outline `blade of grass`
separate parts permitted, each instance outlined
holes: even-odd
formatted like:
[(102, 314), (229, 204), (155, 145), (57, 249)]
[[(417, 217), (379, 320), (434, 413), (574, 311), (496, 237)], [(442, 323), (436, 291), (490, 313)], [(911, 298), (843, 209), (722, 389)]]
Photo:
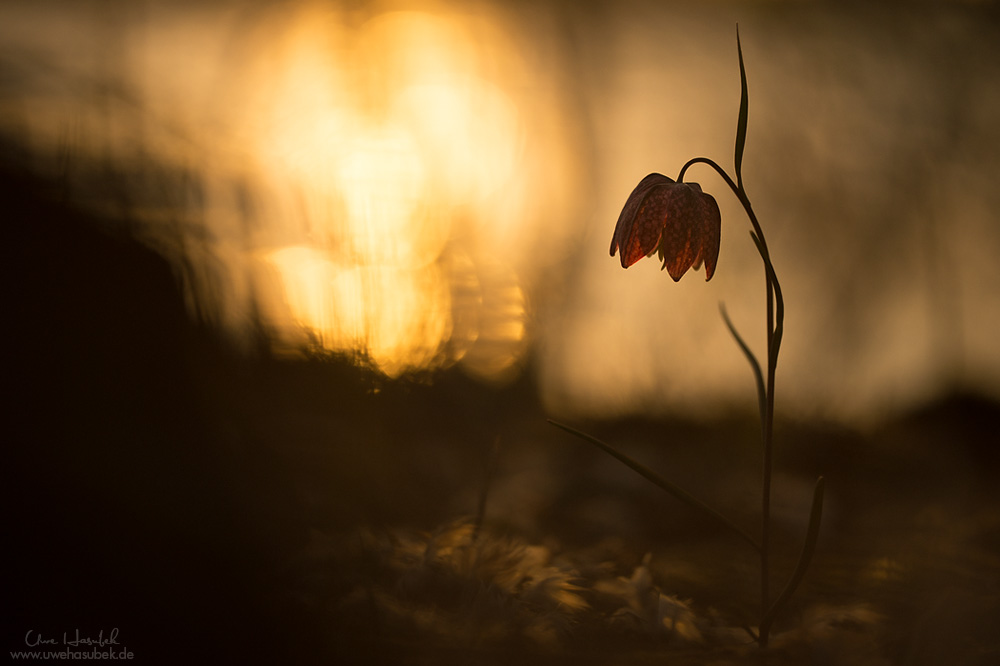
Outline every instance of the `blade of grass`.
[(598, 447), (685, 504), (701, 511), (735, 532), (739, 536), (759, 552), (761, 547), (751, 536), (722, 514), (707, 505), (683, 489), (668, 481), (652, 470), (610, 445), (590, 435), (571, 427), (548, 418), (550, 424), (582, 439)]
[(501, 437), (497, 435), (490, 449), (488, 456), (483, 484), (480, 494), (473, 530), (473, 540), (477, 539), (484, 521), (490, 491), (495, 475), (498, 462), (501, 443)]
[(812, 559), (818, 539), (821, 521), (825, 484), (825, 479), (821, 476), (817, 480), (814, 492), (806, 538), (796, 567), (787, 585), (762, 618), (759, 628), (759, 633), (765, 645), (768, 634), (775, 617), (779, 613), (798, 587)]

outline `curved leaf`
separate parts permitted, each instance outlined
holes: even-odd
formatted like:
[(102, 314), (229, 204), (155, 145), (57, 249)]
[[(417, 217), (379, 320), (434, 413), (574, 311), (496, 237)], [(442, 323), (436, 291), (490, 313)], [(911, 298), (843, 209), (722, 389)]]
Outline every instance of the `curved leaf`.
[(795, 570), (785, 588), (764, 615), (758, 629), (761, 646), (766, 645), (768, 634), (775, 617), (786, 604), (798, 586), (804, 576), (813, 556), (818, 538), (821, 522), (825, 484), (825, 477), (819, 476), (815, 486), (806, 539)]

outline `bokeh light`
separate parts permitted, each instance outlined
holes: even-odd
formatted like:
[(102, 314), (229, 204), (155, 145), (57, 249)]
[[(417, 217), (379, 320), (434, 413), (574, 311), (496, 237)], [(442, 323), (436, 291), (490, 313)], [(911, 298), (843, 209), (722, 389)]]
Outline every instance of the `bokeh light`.
[[(252, 316), (262, 316), (275, 348), (285, 353), (310, 346), (366, 358), (389, 376), (463, 362), (471, 373), (489, 380), (510, 377), (527, 348), (525, 281), (535, 269), (562, 254), (558, 241), (570, 219), (557, 219), (547, 231), (540, 224), (547, 208), (573, 209), (562, 193), (532, 178), (531, 160), (572, 179), (571, 147), (560, 129), (527, 141), (532, 124), (554, 125), (561, 109), (532, 101), (524, 87), (547, 84), (525, 61), (488, 6), (465, 11), (443, 6), (415, 12), (374, 8), (360, 12), (320, 3), (243, 8), (220, 3), (196, 10), (152, 3), (122, 16), (116, 41), (123, 59), (100, 64), (85, 76), (73, 70), (76, 53), (105, 54), (103, 19), (76, 7), (77, 43), (27, 39), (58, 66), (51, 72), (56, 85), (39, 99), (23, 93), (25, 104), (44, 103), (51, 111), (22, 118), (39, 154), (62, 141), (67, 127), (81, 128), (72, 137), (73, 150), (90, 161), (107, 158), (121, 170), (142, 173), (147, 160), (181, 174), (182, 188), (168, 182), (170, 202), (152, 202), (140, 191), (127, 215), (144, 225), (139, 235), (176, 261), (194, 313), (224, 328), (238, 344), (247, 337)], [(27, 32), (52, 34), (39, 8), (21, 7), (8, 12)], [(113, 78), (121, 93), (104, 100), (92, 88)], [(108, 215), (108, 198), (83, 195)]]

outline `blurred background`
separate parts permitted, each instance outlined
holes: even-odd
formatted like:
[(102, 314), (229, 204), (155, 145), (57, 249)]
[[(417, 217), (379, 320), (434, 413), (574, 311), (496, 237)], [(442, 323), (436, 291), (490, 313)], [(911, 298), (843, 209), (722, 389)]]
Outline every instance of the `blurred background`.
[(123, 638), (168, 662), (210, 644), (209, 660), (233, 658), (233, 636), (256, 630), (259, 644), (238, 649), (241, 658), (337, 653), (347, 611), (327, 616), (288, 600), (288, 562), (315, 550), (316, 531), (336, 534), (335, 591), (356, 589), (351, 529), (403, 525), (429, 529), (488, 500), (491, 524), (557, 551), (599, 544), (625, 578), (649, 550), (668, 554), (656, 580), (727, 610), (752, 603), (754, 559), (730, 554), (730, 543), (605, 456), (545, 424), (547, 417), (586, 425), (720, 506), (742, 524), (755, 524), (759, 478), (753, 375), (718, 314), (721, 302), (758, 357), (764, 355), (764, 278), (742, 209), (717, 175), (701, 164), (688, 172), (722, 207), (722, 247), (714, 280), (692, 272), (676, 284), (650, 259), (625, 270), (607, 252), (617, 217), (631, 189), (650, 171), (674, 177), (688, 158), (708, 156), (731, 172), (740, 87), (735, 34), (739, 26), (749, 85), (749, 125), (743, 176), (782, 284), (787, 312), (777, 386), (779, 452), (775, 517), (778, 542), (797, 552), (815, 475), (826, 474), (831, 492), (814, 582), (801, 596), (855, 604), (837, 627), (868, 625), (868, 603), (893, 620), (875, 650), (893, 663), (987, 663), (1000, 649), (989, 628), (1000, 613), (996, 571), (1000, 571), (996, 431), (1000, 393), (1000, 187), (1000, 13), (991, 2), (204, 2), (13, 0), (0, 5), (0, 152), (7, 349), (11, 365), (5, 503), (19, 575), (5, 581), (11, 650), (28, 628), (124, 625)]
[(734, 28), (741, 25), (750, 86), (750, 121), (744, 178), (772, 249), (788, 307), (778, 409), (836, 419), (871, 419), (960, 385), (995, 396), (1000, 392), (1000, 285), (996, 207), (998, 76), (995, 9), (978, 3), (847, 3), (341, 3), (5, 2), (0, 35), (4, 76), (0, 128), (37, 171), (57, 182), (68, 202), (129, 225), (136, 237), (172, 262), (191, 315), (218, 328), (241, 350), (260, 332), (275, 353), (297, 354), (304, 347), (363, 356), (388, 377), (455, 365), (488, 382), (510, 381), (532, 354), (545, 405), (556, 413), (608, 416), (655, 411), (686, 413), (754, 403), (749, 373), (717, 312), (721, 302), (758, 353), (763, 353), (763, 281), (744, 215), (720, 179), (704, 166), (690, 172), (723, 206), (723, 241), (718, 276), (708, 285), (695, 276), (671, 285), (650, 260), (626, 272), (605, 253), (618, 213), (633, 186), (650, 171), (674, 176), (689, 157), (708, 156), (731, 170), (739, 87)]

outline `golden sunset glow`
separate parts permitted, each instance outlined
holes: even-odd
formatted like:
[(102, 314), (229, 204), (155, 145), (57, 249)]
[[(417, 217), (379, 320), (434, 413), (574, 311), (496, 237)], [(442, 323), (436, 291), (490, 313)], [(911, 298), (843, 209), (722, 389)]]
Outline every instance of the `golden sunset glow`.
[[(260, 129), (253, 140), (261, 175), (269, 185), (284, 182), (283, 214), (266, 221), (275, 247), (266, 250), (267, 262), (280, 277), (281, 290), (267, 309), (279, 322), (286, 315), (294, 325), (279, 325), (287, 337), (301, 334), (330, 351), (361, 352), (389, 376), (467, 358), (471, 371), (491, 377), (510, 366), (522, 350), (524, 299), (515, 273), (509, 269), (505, 295), (483, 300), (476, 264), (506, 261), (483, 250), (475, 238), (477, 223), (492, 216), (492, 197), (514, 177), (520, 142), (517, 108), (497, 85), (483, 80), (478, 60), (482, 55), (462, 26), (452, 21), (416, 12), (391, 12), (371, 19), (352, 35), (330, 26), (334, 16), (305, 13), (283, 49), (285, 63), (269, 72), (272, 80), (259, 87), (279, 94), (260, 99), (246, 125)], [(455, 313), (445, 264), (451, 243), (474, 248), (465, 286), (477, 293), (475, 309), (482, 311), (453, 339)]]
[[(206, 323), (244, 353), (258, 348), (260, 330), (276, 354), (300, 356), (319, 351), (363, 359), (390, 377), (455, 366), (489, 382), (514, 377), (530, 353), (547, 409), (596, 416), (660, 409), (687, 411), (746, 401), (747, 368), (714, 307), (720, 300), (759, 355), (760, 268), (742, 210), (715, 173), (697, 164), (687, 177), (716, 199), (723, 215), (718, 269), (710, 284), (664, 285), (658, 268), (641, 262), (626, 272), (608, 255), (608, 241), (629, 191), (651, 171), (674, 177), (683, 161), (699, 154), (729, 164), (740, 89), (731, 28), (746, 15), (756, 22), (743, 46), (751, 81), (752, 108), (744, 170), (785, 290), (790, 334), (782, 349), (784, 408), (852, 417), (922, 400), (942, 381), (959, 377), (992, 394), (1000, 394), (1000, 352), (991, 335), (1000, 316), (991, 156), (978, 149), (995, 136), (995, 67), (956, 40), (935, 51), (883, 51), (881, 37), (859, 26), (858, 49), (843, 57), (835, 23), (792, 30), (748, 7), (665, 6), (642, 13), (555, 4), (265, 2), (143, 3), (112, 21), (89, 3), (8, 3), (0, 6), (0, 64), (10, 69), (0, 101), (0, 132), (13, 138), (67, 202), (131, 233), (170, 261), (192, 317)], [(960, 68), (971, 102), (956, 94), (926, 94), (931, 86), (952, 86)], [(948, 68), (951, 57), (976, 63), (976, 67)], [(963, 144), (943, 130), (960, 127)], [(892, 237), (893, 256), (879, 254)]]
[[(388, 375), (393, 376), (413, 367), (427, 367), (439, 357), (441, 346), (450, 333), (448, 285), (434, 266), (411, 270), (380, 266), (341, 267), (329, 260), (324, 254), (307, 247), (293, 247), (274, 252), (269, 259), (280, 275), (285, 303), (293, 324), (324, 348), (334, 350), (355, 350), (363, 352)], [(297, 331), (287, 330), (285, 334), (293, 338)]]
[[(26, 118), (27, 136), (40, 145), (60, 146), (70, 140), (81, 155), (107, 155), (126, 165), (142, 150), (185, 177), (169, 207), (145, 205), (128, 213), (142, 221), (144, 238), (176, 262), (192, 312), (227, 330), (238, 344), (247, 339), (249, 313), (259, 313), (282, 355), (310, 347), (365, 358), (388, 376), (458, 364), (487, 381), (509, 377), (528, 347), (527, 289), (537, 272), (559, 257), (550, 250), (571, 234), (568, 200), (575, 172), (558, 91), (547, 89), (544, 68), (529, 63), (501, 20), (444, 6), (415, 11), (371, 10), (361, 13), (326, 4), (304, 2), (246, 12), (220, 3), (196, 12), (156, 7), (146, 20), (128, 24), (120, 73), (142, 106), (112, 97), (107, 105), (62, 90)], [(102, 50), (101, 22), (82, 12), (72, 37), (75, 51)], [(71, 35), (53, 23), (48, 46), (55, 54)], [(27, 32), (44, 18), (27, 9), (13, 16)], [(114, 206), (97, 199), (100, 214), (115, 216)], [(529, 92), (545, 84), (546, 95)]]
[[(196, 162), (206, 169), (203, 219), (194, 210), (195, 242), (183, 250), (188, 256), (200, 249), (224, 260), (220, 268), (202, 265), (185, 274), (190, 301), (208, 305), (222, 323), (237, 329), (252, 298), (285, 351), (308, 346), (365, 357), (388, 376), (460, 362), (474, 375), (488, 379), (505, 377), (527, 348), (524, 271), (531, 269), (536, 252), (524, 250), (537, 231), (538, 205), (529, 206), (529, 192), (540, 187), (525, 164), (527, 123), (545, 123), (554, 110), (514, 91), (527, 75), (502, 31), (492, 24), (445, 11), (375, 11), (368, 18), (318, 5), (302, 4), (289, 11), (269, 10), (241, 39), (238, 58), (222, 59), (210, 39), (212, 21), (199, 21), (194, 39), (182, 40), (184, 15), (146, 27), (145, 46), (130, 63), (151, 106), (177, 123), (196, 145), (165, 141), (162, 158), (185, 167)], [(554, 132), (550, 143), (532, 148), (556, 166), (568, 159), (564, 144)], [(206, 100), (204, 118), (178, 106), (177, 99)], [(179, 52), (191, 68), (180, 77), (166, 55)], [(566, 166), (553, 181), (557, 184), (573, 171)], [(558, 197), (547, 196), (542, 206), (558, 205)], [(553, 225), (549, 234), (565, 234), (562, 225)], [(156, 243), (157, 224), (148, 227)]]

